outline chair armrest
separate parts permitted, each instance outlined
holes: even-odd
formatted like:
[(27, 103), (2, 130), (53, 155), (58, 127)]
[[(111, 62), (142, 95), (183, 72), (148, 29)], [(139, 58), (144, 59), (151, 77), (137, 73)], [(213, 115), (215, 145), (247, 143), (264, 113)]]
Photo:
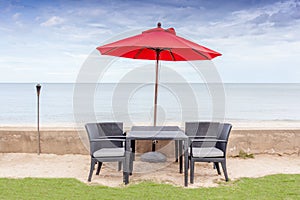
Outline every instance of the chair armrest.
[(227, 140), (213, 139), (190, 139), (190, 142), (222, 142), (226, 143), (227, 141)]
[(189, 145), (191, 149), (191, 153), (192, 151), (194, 141), (195, 142), (200, 142), (204, 143), (208, 142), (206, 143), (211, 142), (216, 142), (216, 144), (221, 143), (227, 144), (228, 141), (227, 140), (213, 139), (190, 139), (189, 141)]
[(94, 142), (109, 141), (119, 141), (124, 142), (126, 141), (126, 137), (124, 136), (108, 136), (104, 137), (99, 137), (95, 139), (90, 140), (90, 142)]
[(218, 137), (214, 136), (208, 136), (210, 135), (206, 136), (188, 136), (189, 139), (200, 139), (211, 138), (215, 139)]

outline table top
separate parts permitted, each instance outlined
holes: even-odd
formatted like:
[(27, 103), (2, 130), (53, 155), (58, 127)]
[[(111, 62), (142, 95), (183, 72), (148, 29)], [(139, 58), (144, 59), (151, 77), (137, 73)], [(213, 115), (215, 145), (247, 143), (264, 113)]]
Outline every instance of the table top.
[(178, 127), (173, 126), (171, 127), (166, 127), (166, 126), (162, 128), (160, 127), (146, 126), (134, 126), (131, 131), (128, 131), (126, 136), (130, 139), (135, 139), (164, 140), (184, 140), (188, 138), (182, 130)]
[(183, 131), (177, 126), (132, 126), (131, 131)]

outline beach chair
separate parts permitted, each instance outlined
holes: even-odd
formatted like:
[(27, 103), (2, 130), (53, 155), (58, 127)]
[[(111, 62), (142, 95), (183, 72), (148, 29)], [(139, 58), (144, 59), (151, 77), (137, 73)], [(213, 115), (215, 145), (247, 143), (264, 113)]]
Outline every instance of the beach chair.
[(219, 163), (221, 163), (225, 178), (226, 181), (228, 181), (228, 177), (226, 165), (226, 150), (229, 136), (232, 126), (231, 124), (224, 123), (210, 122), (186, 122), (186, 133), (189, 137), (189, 143), (190, 147), (189, 150), (190, 172), (190, 182), (194, 184), (194, 178), (195, 162), (210, 162), (214, 163), (214, 168), (216, 168), (219, 175), (221, 174), (219, 166)]
[(88, 134), (90, 145), (90, 151), (91, 161), (90, 170), (88, 178), (88, 182), (90, 182), (92, 177), (93, 172), (96, 164), (98, 163), (97, 172), (96, 170), (96, 175), (99, 175), (103, 162), (118, 162), (118, 170), (120, 171), (123, 164), (123, 181), (125, 174), (124, 168), (125, 160), (125, 137), (123, 131), (123, 123), (108, 122), (106, 123), (89, 123), (85, 125), (86, 130)]
[[(193, 138), (195, 139), (195, 137), (202, 138), (216, 138), (218, 133), (220, 132), (219, 128), (220, 123), (218, 122), (186, 122), (185, 133), (190, 139)], [(198, 143), (194, 143), (194, 147), (214, 147), (216, 143), (217, 142), (208, 142), (203, 144), (203, 142), (196, 142)], [(214, 163), (214, 168), (217, 168)], [(189, 156), (189, 162), (190, 160), (190, 154)]]

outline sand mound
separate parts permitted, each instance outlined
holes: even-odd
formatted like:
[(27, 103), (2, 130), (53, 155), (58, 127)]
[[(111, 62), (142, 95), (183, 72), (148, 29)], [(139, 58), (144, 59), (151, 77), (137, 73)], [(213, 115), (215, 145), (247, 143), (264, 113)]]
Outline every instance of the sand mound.
[[(15, 178), (35, 177), (54, 178), (75, 178), (86, 183), (89, 170), (90, 159), (88, 155), (65, 155), (43, 154), (39, 155), (33, 154), (11, 153), (0, 154), (0, 177)], [(228, 162), (227, 166), (230, 179), (235, 180), (244, 177), (259, 177), (267, 175), (282, 173), (287, 174), (300, 174), (300, 156), (280, 156), (258, 155), (253, 159), (228, 158)], [(131, 184), (147, 180), (153, 181), (159, 183), (167, 183), (179, 186), (183, 186), (184, 180), (183, 174), (179, 174), (179, 165), (172, 160), (169, 160), (165, 163), (149, 163), (141, 162), (138, 157), (134, 164), (134, 172), (130, 179)], [(224, 177), (217, 174), (213, 168), (211, 163), (197, 163), (195, 170), (195, 184), (189, 184), (189, 187), (205, 187), (218, 186), (217, 182), (224, 181)], [(92, 182), (87, 184), (97, 184), (114, 187), (123, 185), (122, 180), (122, 172), (117, 172), (117, 163), (105, 163), (99, 176), (93, 174)]]

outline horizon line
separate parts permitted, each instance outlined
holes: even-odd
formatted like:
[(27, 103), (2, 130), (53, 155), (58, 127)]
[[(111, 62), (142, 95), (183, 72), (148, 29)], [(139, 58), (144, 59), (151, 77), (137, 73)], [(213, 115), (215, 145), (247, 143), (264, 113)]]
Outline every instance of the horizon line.
[[(99, 82), (78, 82), (80, 83), (72, 82), (0, 82), (0, 84), (93, 84), (97, 83), (98, 84), (102, 84)], [(222, 84), (220, 83), (227, 84), (300, 84), (300, 82), (210, 82), (209, 84)], [(196, 84), (207, 84), (206, 82), (189, 82), (187, 83)], [(104, 84), (116, 84), (120, 82), (118, 82), (101, 82)], [(142, 82), (124, 82), (123, 83), (133, 84), (140, 83), (144, 83)], [(184, 82), (160, 82), (163, 83), (186, 83)], [(153, 83), (154, 85), (154, 82)]]

